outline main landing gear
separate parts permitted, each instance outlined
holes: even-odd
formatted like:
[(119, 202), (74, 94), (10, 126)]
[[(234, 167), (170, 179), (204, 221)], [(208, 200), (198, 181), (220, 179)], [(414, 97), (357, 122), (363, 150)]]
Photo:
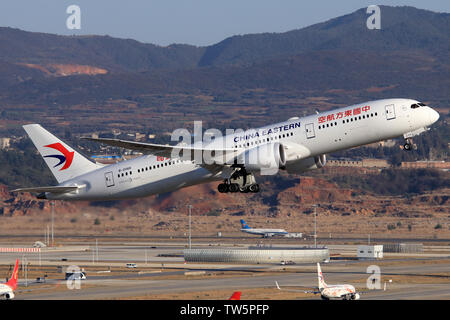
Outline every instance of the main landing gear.
[(417, 150), (417, 145), (413, 143), (412, 139), (411, 138), (407, 138), (405, 139), (405, 143), (403, 147), (403, 148), (405, 151), (416, 150)]
[(224, 182), (218, 185), (218, 191), (221, 193), (225, 193), (229, 192), (233, 193), (237, 192), (246, 193), (250, 192), (255, 193), (259, 192), (260, 188), (255, 179), (254, 174), (246, 172), (245, 168), (237, 168), (235, 172), (231, 176), (229, 179), (225, 179)]

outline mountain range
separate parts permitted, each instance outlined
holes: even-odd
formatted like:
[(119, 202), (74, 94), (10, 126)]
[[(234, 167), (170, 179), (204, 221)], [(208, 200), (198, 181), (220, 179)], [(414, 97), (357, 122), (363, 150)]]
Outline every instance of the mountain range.
[(304, 28), (282, 33), (267, 33), (232, 36), (214, 45), (203, 47), (176, 44), (165, 47), (143, 43), (129, 39), (119, 39), (106, 36), (66, 36), (29, 32), (5, 27), (0, 29), (0, 101), (4, 105), (30, 104), (35, 105), (103, 104), (110, 99), (125, 99), (138, 101), (139, 97), (151, 94), (163, 94), (183, 93), (230, 97), (237, 101), (250, 90), (261, 89), (270, 92), (283, 92), (300, 97), (307, 95), (335, 95), (340, 102), (339, 93), (346, 91), (345, 96), (351, 96), (348, 102), (356, 102), (362, 98), (375, 98), (389, 96), (410, 97), (445, 104), (449, 102), (447, 89), (450, 85), (450, 14), (433, 12), (412, 7), (397, 7), (381, 6), (381, 30), (369, 30), (366, 26), (367, 15), (365, 7), (352, 13)]

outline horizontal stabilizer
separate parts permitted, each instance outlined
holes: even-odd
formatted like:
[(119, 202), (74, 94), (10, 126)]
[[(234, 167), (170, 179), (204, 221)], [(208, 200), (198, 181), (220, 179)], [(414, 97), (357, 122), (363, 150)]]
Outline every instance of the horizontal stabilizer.
[(66, 193), (77, 190), (80, 187), (76, 186), (51, 186), (47, 187), (41, 187), (21, 188), (10, 191), (13, 192), (27, 192), (40, 193), (44, 192), (57, 193)]
[[(280, 287), (277, 281), (275, 281), (276, 287), (279, 290), (294, 292), (307, 293), (318, 294), (321, 292), (315, 288), (307, 287), (303, 287), (305, 288), (304, 290), (298, 289), (286, 289), (284, 286), (283, 289)], [(293, 286), (296, 287), (301, 288), (301, 286)], [(308, 289), (310, 290), (305, 290)]]

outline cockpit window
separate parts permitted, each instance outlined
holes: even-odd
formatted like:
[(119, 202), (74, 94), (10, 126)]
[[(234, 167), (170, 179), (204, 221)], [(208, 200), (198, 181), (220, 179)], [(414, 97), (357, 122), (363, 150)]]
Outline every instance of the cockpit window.
[(423, 103), (419, 102), (415, 104), (412, 104), (411, 107), (413, 109), (418, 108), (422, 106), (427, 106)]

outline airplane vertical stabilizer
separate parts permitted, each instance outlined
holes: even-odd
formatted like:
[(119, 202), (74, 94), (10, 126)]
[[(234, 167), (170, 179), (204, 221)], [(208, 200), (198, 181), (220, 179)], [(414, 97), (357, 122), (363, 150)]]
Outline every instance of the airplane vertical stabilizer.
[(242, 218), (241, 221), (240, 219), (242, 229), (250, 229), (250, 228), (247, 224)]
[(31, 124), (22, 126), (29, 136), (43, 158), (45, 162), (58, 182), (58, 184), (73, 178), (100, 168), (100, 166), (92, 162), (74, 150), (69, 146), (46, 130), (38, 124)]
[(321, 290), (327, 287), (327, 285), (324, 280), (320, 265), (321, 264), (317, 263), (318, 282), (318, 286), (319, 290)]
[(7, 283), (6, 281), (6, 285), (10, 287), (13, 291), (16, 290), (17, 286), (18, 275), (19, 259), (17, 259), (16, 262), (14, 269), (14, 270), (11, 277)]
[(241, 292), (240, 291), (236, 291), (236, 293), (235, 291), (229, 299), (230, 300), (240, 300), (241, 296)]

